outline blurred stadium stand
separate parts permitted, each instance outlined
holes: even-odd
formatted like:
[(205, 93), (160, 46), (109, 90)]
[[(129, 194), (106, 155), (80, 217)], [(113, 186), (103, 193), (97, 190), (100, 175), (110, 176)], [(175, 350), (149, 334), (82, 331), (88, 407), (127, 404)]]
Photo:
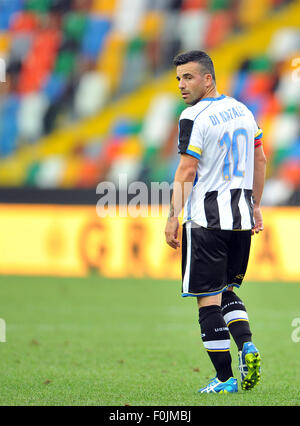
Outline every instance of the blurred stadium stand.
[[(180, 51), (191, 49), (207, 50), (215, 60), (219, 91), (243, 101), (252, 110), (264, 132), (264, 146), (268, 159), (267, 179), (263, 201), (265, 205), (300, 205), (300, 58), (300, 2), (281, 0), (17, 0), (0, 0), (0, 57), (6, 60), (6, 83), (0, 83), (0, 201), (5, 202), (52, 202), (95, 202), (95, 188), (99, 182), (108, 180), (118, 184), (119, 173), (126, 173), (129, 181), (172, 181), (178, 161), (177, 146), (177, 119), (185, 105), (180, 100), (171, 59)], [(68, 195), (56, 195), (64, 189)]]

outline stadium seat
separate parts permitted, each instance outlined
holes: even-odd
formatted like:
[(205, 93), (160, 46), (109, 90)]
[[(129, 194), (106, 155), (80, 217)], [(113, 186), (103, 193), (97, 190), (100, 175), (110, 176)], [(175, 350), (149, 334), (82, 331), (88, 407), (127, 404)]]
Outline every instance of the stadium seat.
[(36, 177), (40, 167), (40, 165), (39, 163), (34, 161), (28, 167), (24, 178), (23, 185), (29, 187), (35, 187), (36, 185)]
[(156, 11), (167, 12), (170, 6), (170, 1), (160, 0), (151, 0), (151, 2), (148, 2), (147, 9), (151, 9)]
[(24, 63), (22, 69), (19, 80), (19, 94), (23, 95), (34, 92), (38, 92), (42, 86), (47, 70), (46, 71), (42, 63), (43, 62), (39, 62), (39, 57), (35, 55), (30, 55)]
[(102, 153), (103, 157), (108, 164), (110, 166), (118, 157), (121, 151), (121, 146), (124, 140), (124, 138), (116, 137), (111, 136), (104, 144)]
[(3, 30), (8, 30), (10, 25), (10, 22), (15, 13), (16, 13), (22, 10), (23, 4), (23, 0), (1, 0), (0, 5), (0, 31)]
[(120, 83), (120, 94), (128, 93), (141, 86), (145, 82), (147, 69), (147, 60), (145, 50), (145, 41), (139, 37), (134, 39), (129, 43), (126, 54), (124, 59), (123, 72)]
[(275, 93), (271, 93), (267, 95), (266, 96), (266, 101), (261, 110), (261, 113), (263, 117), (267, 116), (268, 117), (272, 117), (272, 119), (281, 112), (282, 108), (282, 104), (278, 98), (273, 94)]
[(208, 26), (211, 18), (207, 11), (202, 10), (196, 11), (190, 11), (182, 12), (179, 18), (179, 28), (178, 33), (180, 38), (181, 44), (181, 49), (183, 50), (203, 49), (205, 45), (205, 37)]
[(91, 13), (94, 14), (103, 16), (107, 17), (111, 19), (114, 15), (117, 3), (117, 0), (109, 0), (111, 1), (103, 0), (93, 0), (91, 8)]
[(207, 6), (209, 2), (209, 0), (183, 0), (182, 7), (180, 8), (184, 11), (189, 10), (194, 10), (205, 9)]
[(0, 31), (4, 31), (8, 30), (9, 26), (10, 19), (10, 15), (6, 12), (2, 11), (2, 13), (0, 10)]
[(138, 162), (141, 158), (143, 152), (143, 148), (142, 146), (140, 137), (139, 137), (135, 135), (131, 135), (131, 136), (126, 137), (123, 143), (121, 144), (120, 149), (120, 156), (128, 157), (132, 157), (138, 160)]
[(291, 73), (286, 73), (281, 76), (277, 89), (276, 87), (276, 94), (278, 98), (283, 106), (292, 105), (296, 105), (294, 106), (300, 107), (300, 95), (299, 97), (300, 89), (300, 79), (296, 79), (292, 80), (291, 77)]
[(58, 31), (48, 30), (46, 30), (48, 29), (40, 31), (37, 35), (34, 41), (34, 48), (40, 55), (43, 54), (46, 56), (44, 52), (47, 51), (49, 57), (50, 56), (51, 56), (57, 52), (61, 39), (60, 35)]
[(232, 76), (231, 81), (231, 85), (230, 92), (232, 96), (238, 99), (242, 100), (244, 91), (248, 81), (248, 72), (243, 70), (239, 70)]
[(273, 81), (272, 76), (269, 75), (271, 74), (263, 73), (253, 73), (249, 76), (248, 80), (247, 89), (247, 98), (250, 100), (258, 96), (261, 96), (265, 94), (268, 94), (273, 86)]
[(77, 156), (66, 156), (65, 159), (65, 165), (61, 173), (61, 179), (60, 177), (59, 187), (62, 188), (75, 188), (77, 187), (78, 177), (79, 177), (82, 164), (82, 158)]
[(275, 117), (274, 118), (273, 125), (271, 131), (270, 137), (273, 142), (274, 149), (277, 149), (291, 146), (296, 139), (297, 141), (297, 137), (298, 139), (300, 128), (298, 116), (299, 115), (295, 114), (282, 113)]
[(206, 49), (209, 49), (217, 46), (224, 42), (227, 36), (232, 29), (233, 22), (232, 17), (230, 11), (221, 11), (213, 14), (210, 20), (205, 36), (205, 40), (204, 45)]
[(54, 72), (58, 74), (67, 78), (69, 77), (72, 72), (73, 72), (76, 60), (76, 55), (75, 53), (71, 51), (66, 50), (64, 51), (60, 51), (57, 56), (54, 68)]
[(227, 9), (226, 10), (230, 9), (230, 8), (232, 1), (233, 0), (209, 0), (207, 4), (207, 7), (214, 12), (217, 11), (223, 10)]
[(267, 180), (264, 189), (262, 200), (262, 204), (265, 206), (270, 206), (283, 205), (287, 203), (293, 192), (293, 187), (290, 183), (285, 180), (276, 177)]
[(8, 56), (8, 52), (10, 51), (11, 43), (11, 38), (9, 33), (7, 32), (0, 33), (0, 56), (3, 58)]
[(162, 33), (159, 39), (159, 54), (158, 71), (160, 72), (165, 71), (170, 69), (170, 58), (173, 58), (182, 48), (180, 35), (178, 30), (179, 26), (180, 13), (176, 10), (166, 13), (164, 20), (164, 24), (162, 29)]
[(111, 168), (107, 174), (107, 180), (115, 185), (117, 189), (124, 190), (128, 190), (126, 183), (130, 184), (130, 183), (139, 181), (138, 180), (141, 168), (141, 164), (139, 160), (133, 157), (125, 155), (126, 156), (121, 155), (116, 158), (112, 164)]
[(20, 33), (12, 37), (10, 49), (9, 56), (10, 63), (22, 63), (26, 58), (31, 49), (34, 37), (33, 35), (29, 33), (29, 34)]
[(145, 14), (145, 15), (141, 21), (140, 34), (143, 39), (148, 41), (151, 40), (155, 39), (161, 35), (164, 18), (163, 14), (158, 12), (159, 11), (150, 11)]
[(87, 21), (86, 26), (85, 32), (83, 36), (81, 47), (81, 51), (83, 55), (87, 56), (88, 58), (96, 60), (102, 49), (106, 38), (110, 29), (111, 25), (110, 21), (101, 17), (90, 16)]
[(25, 0), (25, 9), (39, 13), (47, 13), (50, 8), (51, 4), (51, 0)]
[(249, 63), (249, 71), (252, 72), (266, 72), (264, 73), (271, 72), (273, 69), (273, 65), (271, 60), (269, 56), (267, 55), (261, 55), (263, 56), (258, 56), (251, 59)]
[(103, 140), (96, 137), (91, 139), (84, 145), (82, 155), (83, 157), (88, 158), (98, 159), (101, 155), (103, 148)]
[(81, 188), (85, 188), (95, 187), (99, 182), (98, 183), (99, 168), (97, 162), (93, 159), (89, 158), (86, 158), (82, 159), (81, 164), (78, 170), (78, 173), (76, 181), (76, 187)]
[(51, 0), (49, 11), (60, 14), (65, 13), (70, 10), (72, 4), (72, 0)]
[[(166, 141), (171, 130), (172, 129), (177, 105), (177, 99), (173, 95), (169, 95), (159, 95), (154, 98), (150, 105), (144, 121), (143, 128), (141, 134), (142, 140), (145, 147), (153, 147), (157, 148), (163, 146), (164, 142)], [(165, 117), (162, 122), (161, 117)]]
[(46, 30), (38, 33), (35, 38), (24, 60), (20, 78), (19, 92), (22, 94), (39, 91), (53, 66), (56, 59), (57, 50), (59, 42), (59, 33), (47, 30)]
[(290, 158), (292, 159), (288, 159), (282, 163), (279, 167), (278, 172), (278, 177), (289, 184), (292, 185), (293, 189), (297, 189), (300, 188), (300, 159), (298, 158)]
[(146, 10), (147, 0), (119, 0), (116, 7), (115, 11), (113, 27), (114, 31), (123, 35), (126, 39), (130, 39), (137, 36), (139, 34), (140, 26), (140, 21)]
[(122, 138), (131, 134), (134, 127), (132, 121), (127, 120), (122, 118), (112, 125), (111, 134), (114, 138)]
[(65, 165), (65, 159), (60, 156), (50, 156), (40, 163), (37, 171), (35, 175), (36, 185), (40, 188), (54, 188), (58, 187), (60, 183), (62, 178)]
[(263, 21), (263, 20), (267, 15), (270, 10), (271, 5), (269, 1), (253, 0), (243, 0), (236, 3), (237, 11), (237, 18), (240, 26), (245, 27), (251, 26), (259, 23)]
[(67, 81), (66, 79), (63, 75), (59, 75), (55, 73), (51, 73), (53, 74), (49, 74), (42, 87), (42, 91), (46, 96), (49, 101), (49, 102), (53, 103), (58, 101), (62, 96), (65, 90), (67, 85)]
[(300, 158), (300, 137), (298, 137), (298, 138), (290, 148), (289, 158), (292, 159), (297, 159), (299, 162)]
[(63, 33), (66, 39), (74, 40), (78, 42), (82, 40), (83, 35), (86, 28), (87, 18), (85, 14), (76, 12), (74, 11), (70, 11), (72, 12), (67, 13), (63, 16), (63, 20), (62, 27)]
[(105, 74), (109, 80), (110, 84), (110, 90), (113, 94), (119, 87), (120, 82), (123, 71), (125, 51), (126, 47), (126, 42), (124, 38), (113, 32), (111, 32), (106, 39), (103, 48), (98, 57), (96, 66), (98, 71)]
[(90, 11), (92, 3), (93, 0), (73, 0), (71, 5), (72, 9), (78, 12), (84, 13), (88, 13)]
[(96, 114), (105, 104), (108, 98), (109, 92), (109, 83), (106, 75), (100, 73), (96, 71), (90, 71), (81, 76), (78, 87), (75, 94), (74, 101), (74, 110), (77, 117), (87, 117)]
[(26, 141), (31, 142), (35, 141), (42, 136), (43, 132), (43, 120), (46, 110), (48, 106), (48, 101), (44, 94), (38, 93), (33, 93), (25, 95), (21, 98), (20, 106), (18, 114), (18, 120), (19, 134), (20, 138)]
[(17, 118), (19, 106), (19, 99), (17, 96), (11, 95), (6, 100), (4, 104), (0, 110), (0, 156), (5, 157), (9, 156), (13, 154), (17, 147), (18, 136), (18, 125)]
[(12, 17), (10, 21), (10, 31), (14, 32), (24, 33), (33, 32), (37, 30), (40, 23), (39, 18), (35, 13), (29, 12), (25, 12), (21, 12), (15, 13)]
[(180, 11), (180, 10), (182, 7), (183, 0), (168, 0), (168, 10), (172, 11), (170, 12), (176, 11)]
[(284, 5), (287, 1), (285, 0), (271, 0), (272, 7), (276, 10), (278, 8), (279, 8)]
[(269, 57), (274, 61), (281, 61), (292, 58), (295, 53), (299, 52), (300, 46), (300, 29), (296, 28), (282, 28), (276, 32), (273, 36), (267, 52)]

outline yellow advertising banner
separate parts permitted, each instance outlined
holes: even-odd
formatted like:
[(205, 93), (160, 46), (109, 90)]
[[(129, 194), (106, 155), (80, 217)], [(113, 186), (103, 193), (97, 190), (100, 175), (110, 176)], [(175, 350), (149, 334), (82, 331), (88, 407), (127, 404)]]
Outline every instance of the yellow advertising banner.
[[(145, 277), (175, 279), (180, 279), (181, 271), (181, 252), (170, 248), (165, 242), (164, 231), (166, 215), (162, 209), (161, 214), (144, 217), (127, 217), (123, 215), (102, 218), (97, 216), (96, 207), (62, 206), (0, 205), (0, 274), (71, 276), (87, 276), (92, 270), (106, 277)], [(246, 280), (271, 281), (275, 280), (300, 282), (300, 258), (297, 244), (300, 240), (300, 208), (264, 208), (265, 231), (253, 237), (250, 259), (246, 276)]]

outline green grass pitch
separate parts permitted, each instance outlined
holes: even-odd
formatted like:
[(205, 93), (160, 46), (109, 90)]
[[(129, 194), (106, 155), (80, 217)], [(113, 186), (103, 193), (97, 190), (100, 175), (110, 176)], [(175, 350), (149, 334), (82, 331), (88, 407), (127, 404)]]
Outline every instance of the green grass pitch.
[[(26, 277), (1, 277), (0, 289), (0, 317), (6, 321), (6, 343), (0, 343), (1, 384), (0, 405), (69, 405), (132, 406), (263, 405), (300, 405), (300, 343), (292, 340), (292, 320), (300, 317), (300, 283), (260, 283), (246, 282), (238, 292), (247, 307), (255, 343), (260, 350), (262, 358), (262, 375), (261, 384), (251, 391), (228, 395), (201, 395), (196, 392), (215, 374), (201, 342), (196, 305), (194, 298), (180, 298), (180, 282), (144, 279), (111, 280), (95, 276), (83, 279)], [(235, 375), (239, 379), (236, 347), (232, 340), (231, 350)]]

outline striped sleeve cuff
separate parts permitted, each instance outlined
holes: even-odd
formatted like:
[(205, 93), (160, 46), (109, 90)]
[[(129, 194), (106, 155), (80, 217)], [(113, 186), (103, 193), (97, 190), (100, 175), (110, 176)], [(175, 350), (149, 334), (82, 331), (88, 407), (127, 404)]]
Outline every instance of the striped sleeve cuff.
[(257, 133), (255, 134), (254, 143), (254, 147), (257, 148), (262, 145), (262, 139), (263, 133), (261, 129), (258, 129)]
[(255, 135), (255, 140), (261, 139), (263, 135), (263, 133), (261, 129), (258, 129), (257, 133)]
[(202, 152), (203, 151), (199, 148), (192, 145), (189, 145), (187, 148), (186, 153), (190, 155), (196, 157), (194, 158), (200, 159)]

